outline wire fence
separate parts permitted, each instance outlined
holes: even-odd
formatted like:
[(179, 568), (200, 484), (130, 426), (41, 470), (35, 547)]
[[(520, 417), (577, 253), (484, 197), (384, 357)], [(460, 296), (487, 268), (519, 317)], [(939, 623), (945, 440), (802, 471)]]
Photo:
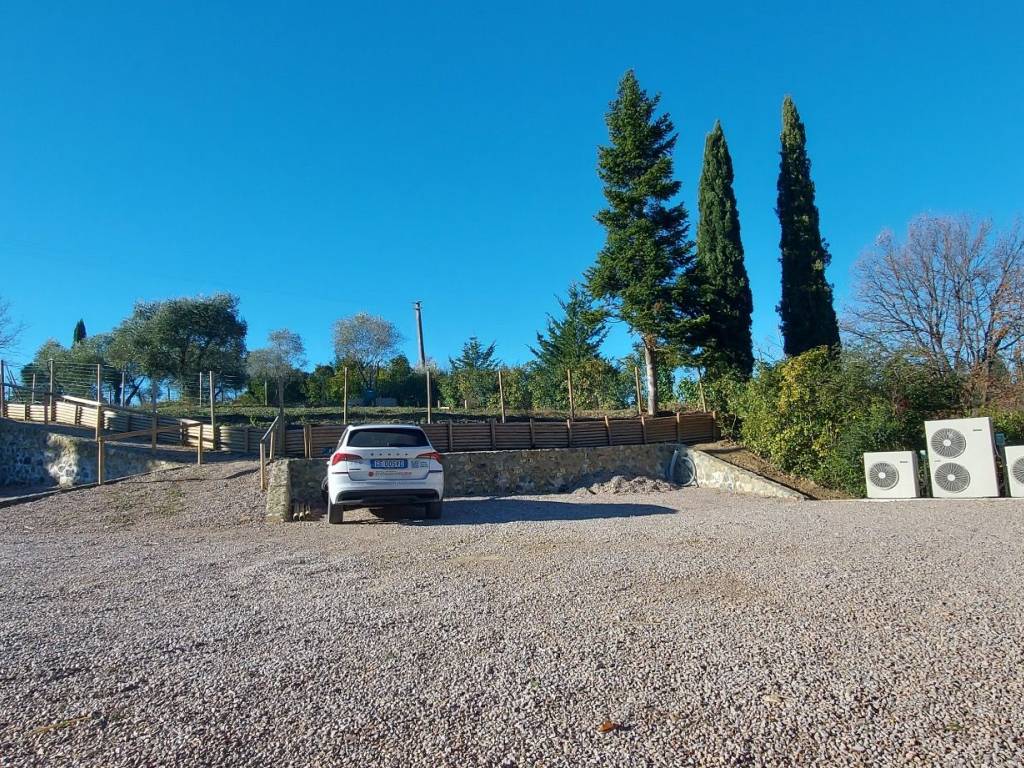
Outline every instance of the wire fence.
[(3, 367), (4, 382), (8, 393), (7, 402), (39, 405), (51, 397), (66, 395), (90, 399), (124, 407), (140, 407), (173, 402), (204, 406), (211, 402), (230, 403), (249, 387), (249, 378), (237, 374), (225, 375), (212, 371), (198, 371), (178, 377), (149, 377), (135, 364), (118, 367), (107, 364), (70, 361), (24, 362), (5, 360)]
[[(351, 415), (360, 420), (407, 419), (429, 423), (435, 418), (474, 421), (501, 420), (599, 418), (607, 413), (615, 417), (646, 412), (639, 369), (628, 375), (629, 398), (619, 396), (619, 406), (597, 406), (594, 386), (586, 371), (566, 371), (557, 386), (560, 401), (550, 407), (534, 404), (527, 393), (529, 380), (513, 368), (475, 372), (469, 390), (473, 398), (452, 395), (455, 374), (408, 369), (403, 374), (381, 371), (369, 387), (357, 379), (356, 372), (346, 367), (318, 366), (316, 370), (289, 381), (282, 391), (273, 381), (253, 379), (243, 374), (203, 370), (172, 377), (150, 377), (136, 364), (116, 366), (107, 363), (72, 360), (4, 361), (3, 368), (6, 403), (33, 406), (47, 404), (62, 396), (73, 396), (121, 407), (160, 410), (177, 416), (202, 419), (211, 405), (232, 407), (222, 415), (230, 422), (267, 423), (281, 404), (294, 416), (306, 421), (348, 422)], [(673, 411), (698, 410), (662, 400), (659, 404)], [(706, 411), (701, 397), (699, 410)]]

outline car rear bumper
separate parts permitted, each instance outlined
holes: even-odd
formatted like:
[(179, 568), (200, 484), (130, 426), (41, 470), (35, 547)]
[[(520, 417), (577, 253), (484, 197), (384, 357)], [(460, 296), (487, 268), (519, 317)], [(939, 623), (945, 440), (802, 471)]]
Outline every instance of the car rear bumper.
[(410, 489), (357, 489), (343, 490), (335, 496), (334, 503), (347, 506), (391, 506), (413, 504), (420, 504), (440, 500), (441, 497), (437, 490), (424, 488)]

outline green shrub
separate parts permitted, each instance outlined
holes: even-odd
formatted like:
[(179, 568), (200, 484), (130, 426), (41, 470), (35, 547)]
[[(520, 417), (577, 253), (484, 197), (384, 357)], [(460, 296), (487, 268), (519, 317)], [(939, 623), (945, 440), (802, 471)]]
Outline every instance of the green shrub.
[[(864, 492), (862, 453), (869, 451), (890, 450), (918, 450), (924, 446), (923, 420), (956, 414), (961, 384), (955, 377), (942, 376), (902, 356), (880, 357), (854, 351), (837, 355), (822, 347), (774, 364), (762, 364), (748, 383), (718, 382), (705, 386), (706, 397), (710, 391), (718, 409), (736, 417), (738, 435), (749, 448), (784, 470), (811, 479), (823, 485), (861, 496)], [(997, 425), (1004, 424), (1008, 436), (1022, 429), (1024, 419), (1008, 412), (995, 417)], [(721, 420), (726, 427), (732, 421), (727, 414)]]

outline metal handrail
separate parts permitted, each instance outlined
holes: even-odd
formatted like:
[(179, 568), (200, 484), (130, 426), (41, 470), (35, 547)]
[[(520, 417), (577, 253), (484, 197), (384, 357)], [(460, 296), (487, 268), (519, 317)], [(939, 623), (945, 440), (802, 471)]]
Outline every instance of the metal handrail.
[(261, 438), (259, 442), (259, 461), (260, 483), (261, 491), (267, 491), (267, 486), (266, 469), (268, 449), (269, 447), (269, 459), (273, 461), (275, 453), (275, 437), (282, 414), (280, 412), (272, 422), (270, 426)]

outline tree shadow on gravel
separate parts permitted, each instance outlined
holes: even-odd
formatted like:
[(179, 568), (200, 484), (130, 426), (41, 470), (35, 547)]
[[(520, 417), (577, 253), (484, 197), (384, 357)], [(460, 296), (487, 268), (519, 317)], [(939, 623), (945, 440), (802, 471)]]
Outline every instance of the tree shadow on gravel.
[[(615, 519), (677, 514), (677, 510), (660, 505), (625, 503), (572, 503), (553, 501), (541, 501), (511, 497), (497, 497), (485, 499), (457, 499), (445, 501), (442, 518), (434, 520), (424, 519), (422, 507), (398, 507), (374, 510), (372, 519), (348, 519), (353, 512), (346, 512), (345, 524), (406, 524), (430, 526), (453, 525), (496, 524), (524, 521), (533, 522)], [(361, 516), (365, 510), (359, 510)]]

